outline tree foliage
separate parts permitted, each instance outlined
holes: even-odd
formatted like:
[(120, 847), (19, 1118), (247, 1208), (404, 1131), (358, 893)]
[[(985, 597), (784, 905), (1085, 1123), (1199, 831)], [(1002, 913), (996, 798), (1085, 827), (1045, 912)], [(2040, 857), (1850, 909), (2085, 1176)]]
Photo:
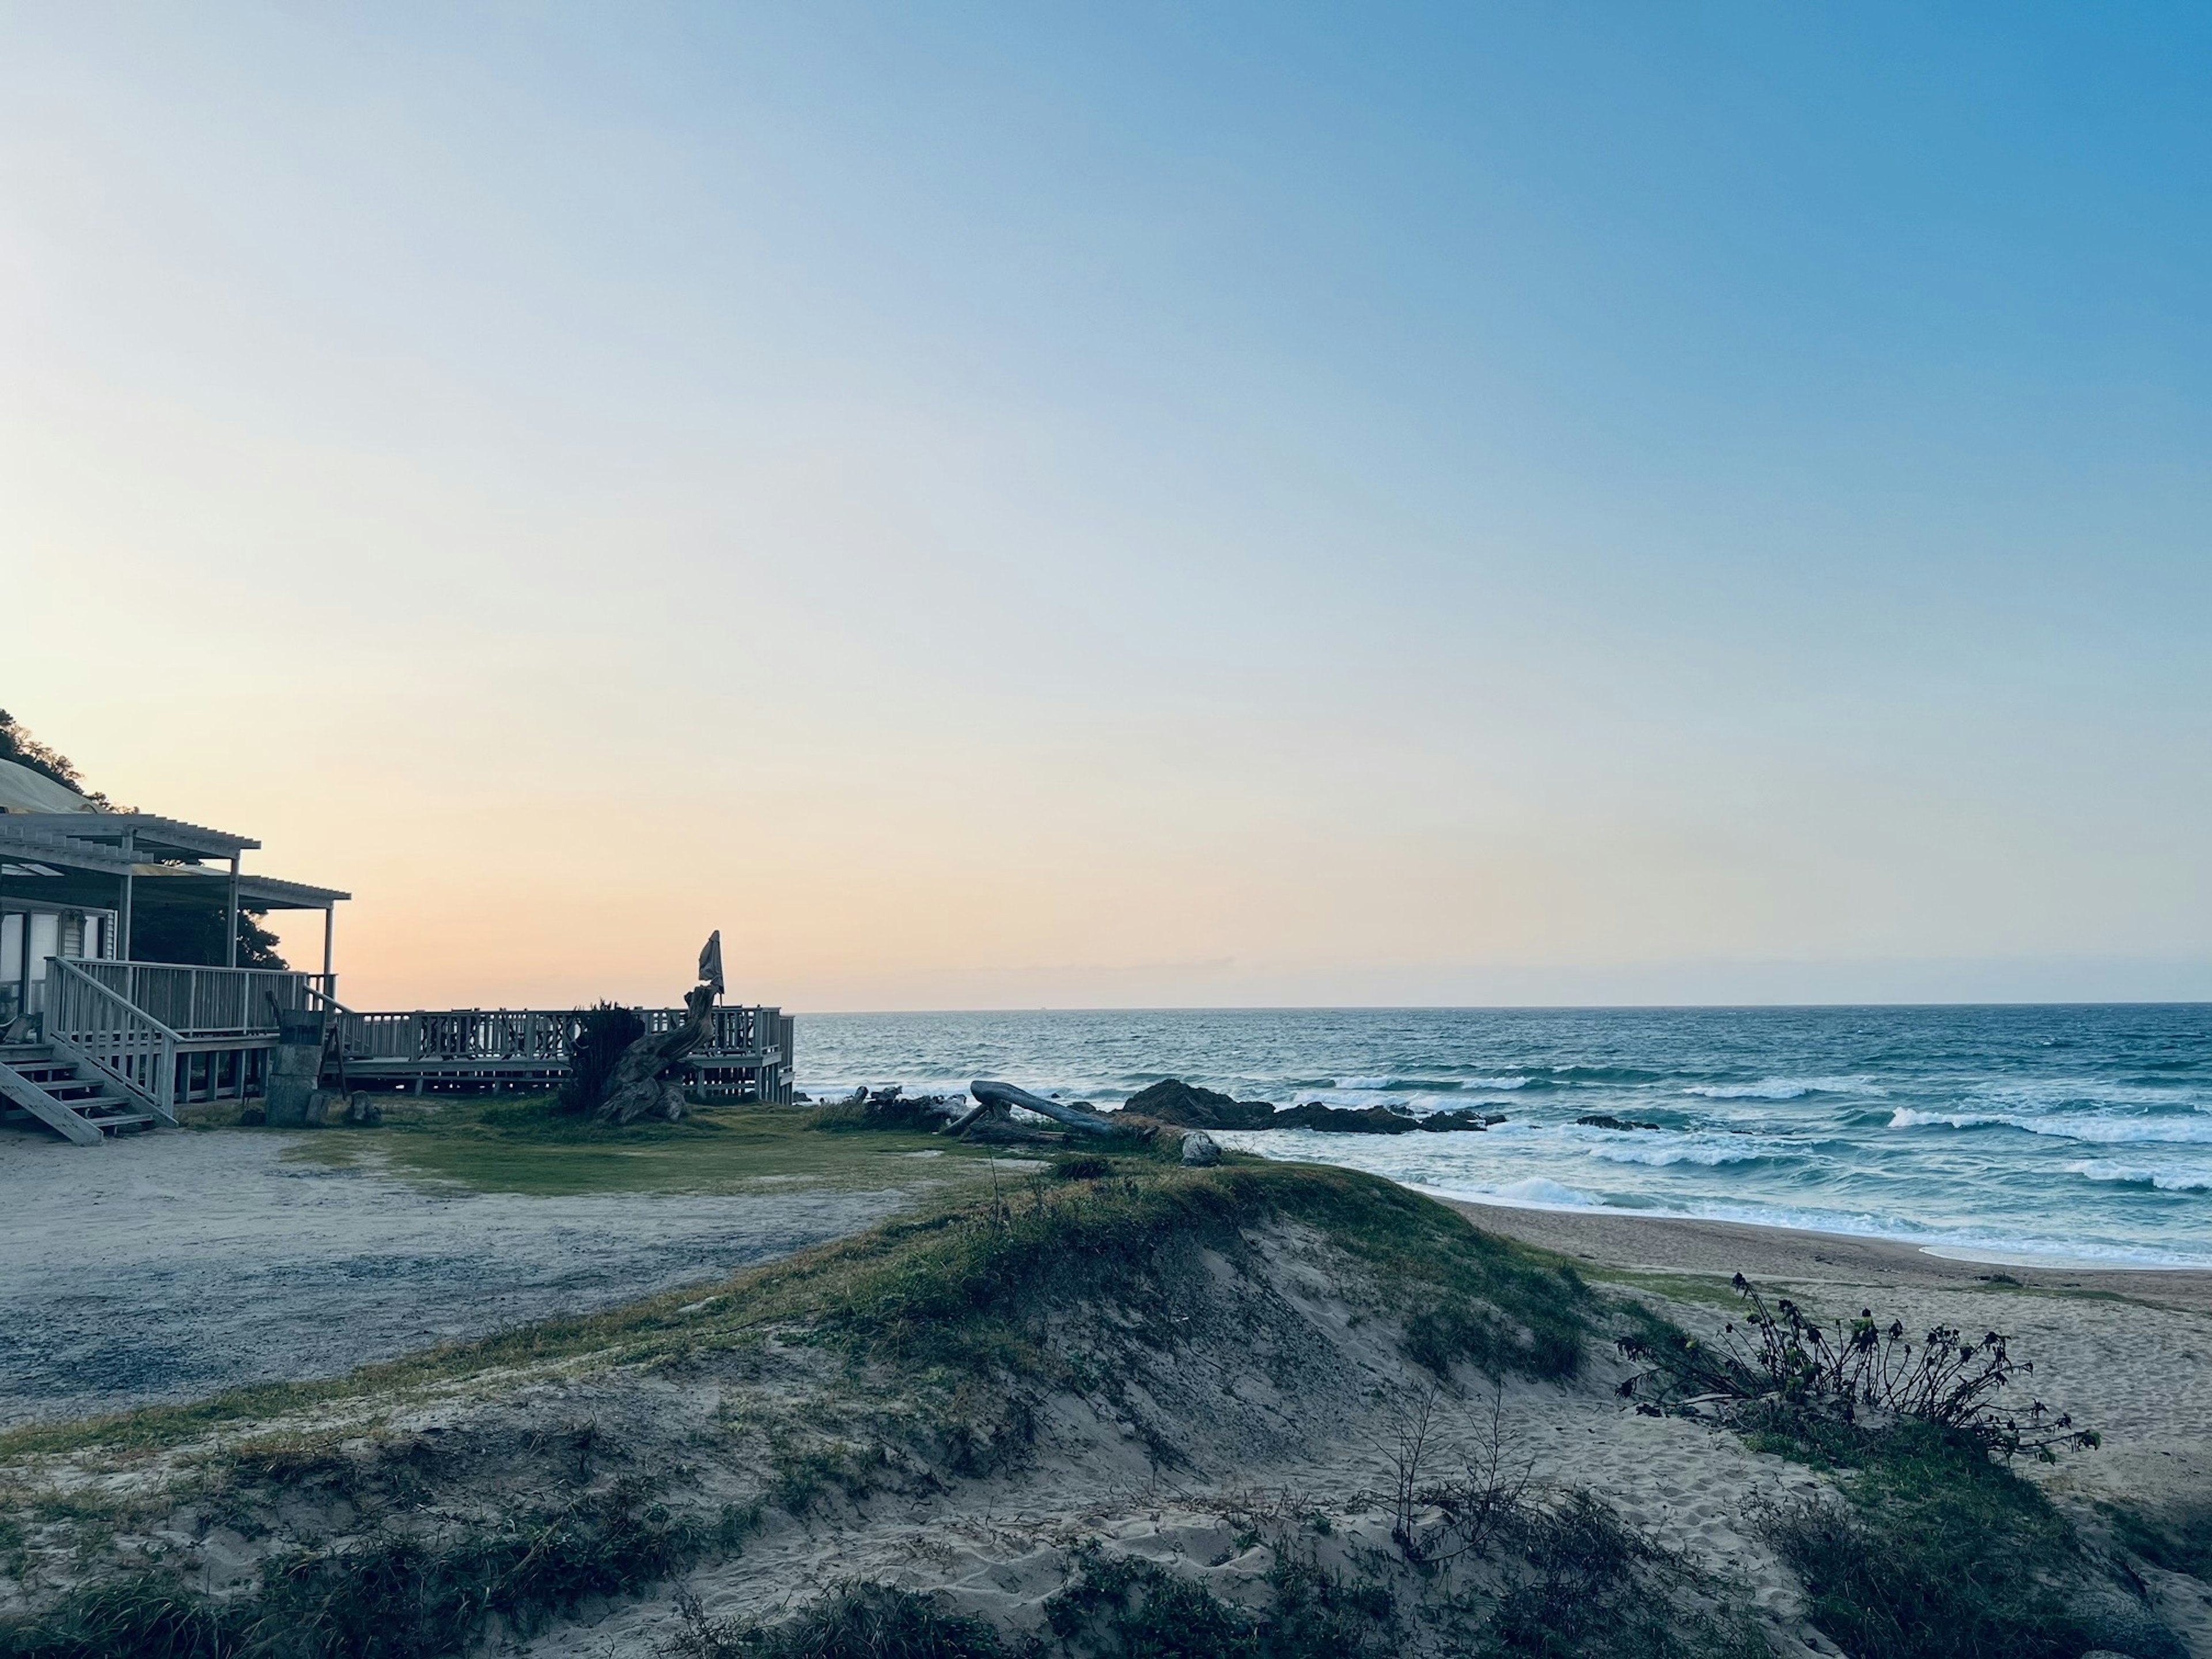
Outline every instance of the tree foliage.
[(102, 806), (108, 805), (106, 796), (89, 789), (72, 763), (64, 754), (36, 738), (5, 709), (0, 709), (0, 759), (12, 762), (76, 792)]

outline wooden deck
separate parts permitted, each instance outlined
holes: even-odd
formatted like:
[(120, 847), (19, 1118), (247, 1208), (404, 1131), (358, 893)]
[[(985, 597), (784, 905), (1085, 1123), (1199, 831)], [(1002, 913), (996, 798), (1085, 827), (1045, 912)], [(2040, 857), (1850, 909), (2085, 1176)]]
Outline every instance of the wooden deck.
[(165, 1120), (178, 1104), (223, 1098), (243, 1099), (261, 1091), (265, 1083), (268, 1052), (277, 1041), (278, 1012), (307, 1009), (328, 1000), (334, 982), (330, 975), (289, 971), (148, 963), (125, 961), (51, 958), (42, 1019), (44, 1039), (125, 1090)]
[[(577, 1010), (471, 1010), (341, 1012), (340, 1050), (347, 1082), (428, 1092), (550, 1088), (569, 1076), (568, 1054), (579, 1017)], [(733, 1006), (716, 1007), (708, 1037), (687, 1060), (693, 1089), (707, 1097), (789, 1104), (792, 1093), (793, 1018), (773, 1007)], [(683, 1018), (682, 1009), (639, 1010), (651, 1032), (664, 1031)]]

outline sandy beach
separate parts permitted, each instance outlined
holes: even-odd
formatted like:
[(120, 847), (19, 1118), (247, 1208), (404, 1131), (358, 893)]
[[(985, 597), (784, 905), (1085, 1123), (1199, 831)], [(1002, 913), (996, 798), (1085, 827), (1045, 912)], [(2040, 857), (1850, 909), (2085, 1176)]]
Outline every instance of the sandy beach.
[(2109, 1268), (2082, 1264), (2032, 1265), (2019, 1260), (1982, 1261), (1934, 1254), (1911, 1244), (1850, 1236), (1705, 1220), (1488, 1205), (1446, 1200), (1480, 1226), (1544, 1249), (1620, 1269), (1727, 1276), (1739, 1272), (1762, 1282), (1921, 1290), (2013, 1288), (2118, 1296), (2173, 1310), (2212, 1315), (2212, 1272), (2187, 1269)]

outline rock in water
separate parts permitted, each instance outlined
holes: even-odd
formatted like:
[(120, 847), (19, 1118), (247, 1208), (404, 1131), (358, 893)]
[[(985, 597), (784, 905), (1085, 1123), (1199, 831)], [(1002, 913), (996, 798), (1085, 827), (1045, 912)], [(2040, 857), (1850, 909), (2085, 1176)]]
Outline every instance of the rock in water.
[(1333, 1107), (1316, 1102), (1310, 1102), (1273, 1115), (1270, 1121), (1258, 1127), (1279, 1128), (1304, 1128), (1323, 1133), (1396, 1134), (1415, 1131), (1420, 1122), (1409, 1115), (1395, 1112), (1380, 1105), (1356, 1110)]
[(1193, 1129), (1183, 1136), (1181, 1145), (1181, 1161), (1185, 1166), (1210, 1167), (1220, 1163), (1221, 1152), (1218, 1143), (1202, 1129)]
[(1224, 1094), (1169, 1079), (1142, 1090), (1124, 1103), (1122, 1111), (1177, 1126), (1202, 1128), (1253, 1128), (1267, 1127), (1276, 1114), (1271, 1103), (1237, 1101)]
[(1425, 1132), (1486, 1131), (1493, 1122), (1504, 1121), (1502, 1115), (1486, 1115), (1469, 1109), (1456, 1109), (1437, 1112), (1414, 1121), (1416, 1128)]
[(1641, 1130), (1657, 1131), (1662, 1127), (1656, 1122), (1626, 1120), (1607, 1114), (1592, 1114), (1580, 1116), (1575, 1121), (1578, 1125), (1614, 1131), (1626, 1132)]

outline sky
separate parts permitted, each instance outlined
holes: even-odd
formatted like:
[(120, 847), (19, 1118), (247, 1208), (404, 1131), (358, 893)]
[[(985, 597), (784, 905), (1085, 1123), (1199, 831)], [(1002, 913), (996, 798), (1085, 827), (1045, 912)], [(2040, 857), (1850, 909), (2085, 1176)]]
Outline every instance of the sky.
[(262, 838), (250, 868), (352, 891), (337, 921), (340, 996), (356, 1008), (672, 1001), (708, 928), (723, 930), (733, 994), (798, 1008), (2212, 999), (2212, 11), (2185, 6), (1839, 4), (1087, 5), (0, 4), (0, 702), (118, 801)]

